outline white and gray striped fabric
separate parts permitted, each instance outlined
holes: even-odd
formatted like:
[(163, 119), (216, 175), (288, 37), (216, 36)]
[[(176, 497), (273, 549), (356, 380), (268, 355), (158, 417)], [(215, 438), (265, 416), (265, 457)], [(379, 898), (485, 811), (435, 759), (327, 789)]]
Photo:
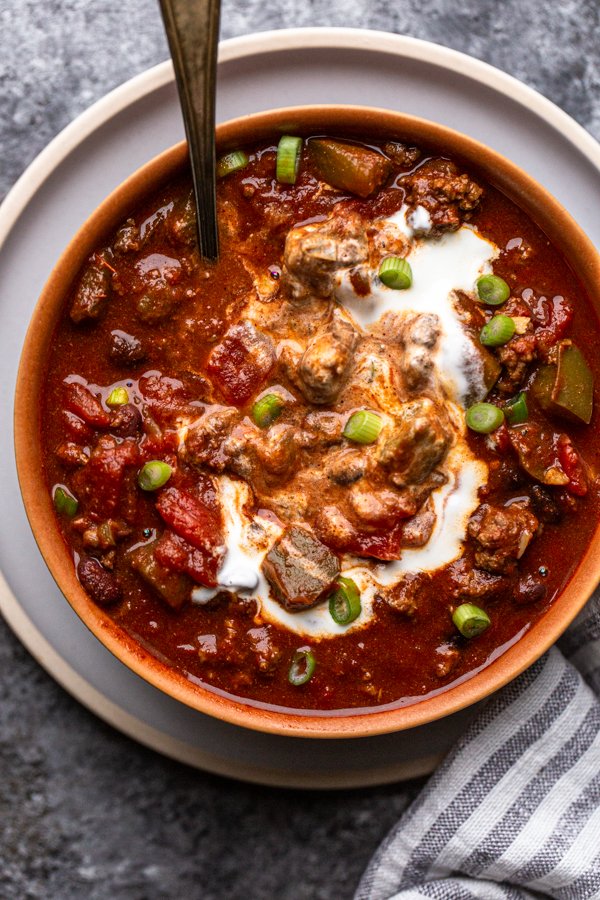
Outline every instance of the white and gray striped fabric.
[(490, 701), (402, 817), (373, 858), (359, 886), (354, 900), (418, 900), (425, 897), (440, 900), (511, 900), (546, 897), (574, 900), (600, 899), (600, 597), (598, 593), (555, 647)]

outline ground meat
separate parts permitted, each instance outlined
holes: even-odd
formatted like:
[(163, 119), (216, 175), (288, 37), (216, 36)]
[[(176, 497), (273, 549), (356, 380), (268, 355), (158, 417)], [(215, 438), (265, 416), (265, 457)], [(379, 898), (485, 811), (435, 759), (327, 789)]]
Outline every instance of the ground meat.
[(340, 571), (339, 559), (307, 529), (297, 526), (290, 526), (271, 549), (263, 561), (262, 570), (270, 584), (278, 601), (287, 609), (294, 611), (314, 606), (332, 586)]
[(368, 246), (364, 231), (364, 223), (358, 214), (338, 204), (330, 217), (321, 222), (298, 227), (288, 231), (285, 245), (282, 284), (293, 299), (302, 299), (312, 296), (326, 298), (332, 296), (338, 272), (358, 265), (366, 260), (368, 255)]
[(352, 360), (353, 351), (357, 341), (357, 335), (352, 325), (335, 311), (330, 324), (315, 336), (310, 342), (300, 360), (298, 371), (298, 386), (308, 401), (315, 404), (332, 404), (337, 397), (347, 376)]
[(450, 445), (451, 435), (448, 429), (444, 426), (434, 403), (426, 397), (404, 404), (401, 416), (397, 417), (393, 432), (384, 443), (379, 453), (379, 463), (385, 468), (393, 472), (395, 484), (404, 484), (419, 483), (425, 480), (444, 457)]
[(438, 159), (425, 162), (413, 173), (403, 178), (401, 182), (406, 191), (406, 202), (411, 209), (421, 206), (430, 214), (433, 232), (452, 231), (460, 227), (464, 218), (464, 212), (474, 209), (478, 204), (483, 193), (483, 189), (469, 178), (468, 174), (460, 174), (455, 164), (446, 160)]
[(408, 169), (415, 165), (421, 157), (421, 151), (417, 147), (398, 142), (390, 142), (384, 145), (383, 150), (396, 166)]
[(513, 395), (522, 385), (526, 377), (530, 364), (536, 360), (538, 355), (535, 335), (531, 334), (524, 335), (515, 337), (505, 345), (497, 349), (497, 356), (503, 367), (502, 374), (497, 384), (498, 389), (504, 394)]
[(469, 522), (468, 533), (473, 540), (475, 548), (475, 564), (480, 568), (493, 573), (510, 574), (515, 571), (517, 562), (523, 554), (538, 528), (538, 520), (530, 511), (519, 504), (514, 503), (506, 507), (497, 507), (487, 504), (480, 506)]

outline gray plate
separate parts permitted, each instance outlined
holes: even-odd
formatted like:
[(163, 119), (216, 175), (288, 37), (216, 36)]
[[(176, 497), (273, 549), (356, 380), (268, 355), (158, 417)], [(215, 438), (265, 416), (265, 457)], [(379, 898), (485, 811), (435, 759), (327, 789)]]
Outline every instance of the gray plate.
[[(0, 519), (0, 609), (10, 626), (47, 671), (83, 704), (124, 733), (176, 759), (221, 774), (275, 786), (329, 788), (373, 785), (429, 773), (464, 729), (473, 711), (466, 711), (420, 729), (368, 739), (338, 741), (294, 739), (260, 734), (218, 722), (169, 699), (125, 668), (87, 631), (56, 587), (37, 550), (24, 515), (14, 468), (10, 423), (15, 376), (20, 349), (32, 309), (55, 260), (82, 222), (117, 184), (154, 155), (184, 137), (170, 66), (167, 62), (126, 83), (91, 108), (63, 131), (27, 170), (0, 208), (0, 352), (1, 456), (0, 481), (5, 513)], [(234, 39), (221, 44), (218, 95), (218, 120), (277, 106), (307, 103), (355, 103), (399, 109), (455, 127), (501, 151), (530, 172), (560, 199), (597, 244), (600, 236), (600, 147), (580, 126), (544, 98), (504, 74), (462, 54), (410, 38), (359, 30), (322, 28), (271, 32)]]

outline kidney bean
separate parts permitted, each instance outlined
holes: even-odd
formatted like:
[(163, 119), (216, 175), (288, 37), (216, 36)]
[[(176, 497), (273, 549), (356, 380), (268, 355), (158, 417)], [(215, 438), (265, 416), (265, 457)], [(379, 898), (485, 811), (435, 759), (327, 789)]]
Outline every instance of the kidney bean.
[(82, 557), (79, 562), (77, 572), (80, 583), (93, 600), (100, 605), (110, 605), (120, 600), (122, 596), (121, 586), (116, 576), (104, 569), (98, 560), (91, 557)]

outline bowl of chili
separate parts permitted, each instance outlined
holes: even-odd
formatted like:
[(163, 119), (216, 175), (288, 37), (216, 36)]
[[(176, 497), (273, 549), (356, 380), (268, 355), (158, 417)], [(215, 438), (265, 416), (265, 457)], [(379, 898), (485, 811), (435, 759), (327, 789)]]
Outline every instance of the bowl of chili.
[(218, 197), (222, 253), (216, 266), (204, 265), (198, 255), (184, 144), (174, 147), (136, 172), (99, 207), (66, 249), (44, 288), (25, 341), (15, 403), (16, 454), (22, 495), (34, 535), (51, 572), (75, 611), (112, 653), (155, 686), (196, 709), (246, 727), (292, 735), (335, 737), (369, 735), (422, 725), (486, 697), (530, 665), (567, 627), (598, 583), (600, 564), (592, 551), (599, 521), (593, 400), (600, 301), (600, 262), (590, 242), (562, 207), (533, 179), (491, 149), (440, 125), (389, 111), (347, 107), (305, 107), (254, 115), (218, 126)]

